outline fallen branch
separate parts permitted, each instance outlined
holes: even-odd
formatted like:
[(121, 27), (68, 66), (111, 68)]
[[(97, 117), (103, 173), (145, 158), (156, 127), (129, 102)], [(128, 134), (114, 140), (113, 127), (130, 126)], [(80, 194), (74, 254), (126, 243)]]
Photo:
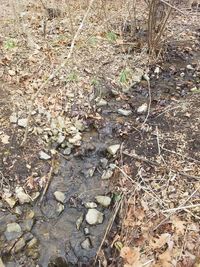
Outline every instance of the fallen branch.
[(42, 84), (38, 89), (36, 93), (32, 96), (31, 103), (27, 119), (27, 123), (23, 140), (22, 141), (21, 145), (22, 147), (25, 143), (27, 139), (30, 121), (33, 110), (34, 103), (39, 94), (46, 86), (56, 75), (67, 63), (68, 61), (71, 57), (74, 49), (75, 43), (80, 33), (87, 18), (93, 4), (93, 2), (96, 0), (91, 0), (89, 4), (88, 8), (86, 12), (78, 29), (75, 34), (71, 44), (70, 49), (68, 53), (64, 53), (63, 58), (66, 58), (49, 76)]

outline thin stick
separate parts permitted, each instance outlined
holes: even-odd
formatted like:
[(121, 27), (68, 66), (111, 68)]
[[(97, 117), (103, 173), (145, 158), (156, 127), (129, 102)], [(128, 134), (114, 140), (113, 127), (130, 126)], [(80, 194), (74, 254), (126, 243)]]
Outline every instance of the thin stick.
[(55, 164), (55, 160), (53, 156), (51, 163), (51, 167), (48, 175), (48, 179), (44, 189), (41, 196), (39, 201), (41, 205), (41, 203), (49, 187), (50, 183), (52, 179), (52, 175), (54, 170)]
[(149, 77), (146, 78), (148, 86), (149, 98), (148, 109), (146, 117), (143, 123), (142, 124), (143, 127), (147, 121), (150, 114), (151, 102), (152, 102), (151, 95), (151, 89)]
[(157, 141), (158, 153), (160, 156), (161, 152), (160, 146), (159, 135), (158, 128), (156, 125), (156, 135)]
[(66, 55), (66, 53), (64, 53), (63, 58), (65, 58), (66, 57), (66, 59), (56, 68), (42, 84), (38, 89), (36, 93), (32, 96), (31, 103), (27, 119), (27, 125), (25, 131), (24, 137), (21, 144), (22, 147), (25, 143), (27, 139), (29, 127), (32, 111), (33, 111), (34, 103), (39, 94), (46, 86), (56, 75), (67, 63), (68, 61), (71, 57), (72, 56), (75, 44), (76, 41), (80, 33), (87, 18), (93, 4), (93, 2), (96, 0), (91, 0), (87, 10), (78, 29), (75, 34), (71, 44), (70, 49), (67, 55), (67, 58)]
[(188, 209), (198, 207), (200, 207), (200, 204), (195, 204), (195, 205), (181, 206), (180, 206), (176, 208), (168, 209), (161, 212), (167, 213), (168, 212), (172, 212), (180, 210)]

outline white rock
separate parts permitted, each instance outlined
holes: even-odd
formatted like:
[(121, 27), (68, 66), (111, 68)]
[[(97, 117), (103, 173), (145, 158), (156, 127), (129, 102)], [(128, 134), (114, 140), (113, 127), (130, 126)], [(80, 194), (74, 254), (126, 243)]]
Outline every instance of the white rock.
[(17, 114), (16, 113), (12, 113), (10, 117), (10, 122), (13, 123), (17, 123), (18, 117), (17, 119)]
[(106, 180), (111, 178), (113, 174), (113, 171), (110, 169), (106, 170), (105, 170), (102, 175), (101, 178), (101, 179)]
[(88, 250), (92, 247), (91, 246), (89, 238), (87, 238), (81, 243), (81, 247), (86, 250)]
[(109, 206), (111, 202), (111, 198), (107, 196), (96, 196), (95, 198), (98, 203), (105, 207), (108, 207)]
[(138, 114), (142, 114), (146, 113), (147, 109), (148, 108), (147, 103), (146, 103), (142, 104), (142, 105), (138, 107), (137, 112)]
[(62, 144), (64, 141), (65, 140), (65, 136), (63, 135), (59, 135), (57, 141), (58, 144)]
[(77, 142), (81, 141), (82, 137), (80, 133), (78, 133), (73, 137), (68, 139), (69, 143), (73, 144), (77, 144)]
[(15, 206), (16, 202), (16, 200), (15, 199), (11, 197), (4, 198), (5, 202), (6, 201), (10, 208), (13, 208)]
[(9, 241), (17, 238), (21, 236), (22, 231), (20, 225), (16, 223), (9, 223), (8, 225), (7, 223), (7, 227), (6, 230), (4, 234), (5, 234), (7, 240)]
[(160, 73), (160, 69), (159, 66), (157, 66), (154, 71), (155, 74), (159, 74)]
[(110, 154), (114, 156), (116, 154), (120, 147), (120, 144), (115, 144), (117, 145), (112, 145), (107, 148), (107, 150)]
[(27, 126), (27, 122), (28, 122), (27, 118), (23, 118), (25, 119), (19, 119), (17, 123), (18, 125), (19, 126), (25, 128)]
[(15, 71), (10, 69), (9, 71), (8, 69), (8, 72), (10, 76), (13, 76), (17, 73)]
[(89, 209), (90, 208), (96, 208), (97, 206), (97, 204), (93, 202), (86, 202), (84, 205), (85, 207)]
[(103, 213), (102, 213), (95, 209), (89, 209), (86, 215), (86, 222), (91, 225), (101, 224), (103, 221)]
[(102, 99), (100, 99), (97, 103), (97, 107), (99, 107), (106, 106), (108, 102), (106, 100)]
[(16, 197), (19, 201), (20, 204), (28, 203), (31, 202), (31, 199), (29, 195), (25, 193), (22, 187), (18, 187), (15, 189)]
[(192, 65), (188, 65), (185, 67), (189, 70), (194, 70), (193, 66)]
[(118, 112), (120, 115), (127, 116), (128, 116), (132, 114), (132, 111), (131, 110), (119, 109), (118, 108)]
[(40, 151), (39, 154), (40, 159), (47, 160), (51, 159), (51, 156), (46, 153), (42, 151)]
[(66, 198), (64, 193), (59, 191), (55, 191), (54, 194), (55, 197), (57, 201), (62, 202), (60, 203), (64, 203), (65, 202), (65, 198)]
[(5, 267), (5, 266), (1, 258), (0, 259), (0, 267)]

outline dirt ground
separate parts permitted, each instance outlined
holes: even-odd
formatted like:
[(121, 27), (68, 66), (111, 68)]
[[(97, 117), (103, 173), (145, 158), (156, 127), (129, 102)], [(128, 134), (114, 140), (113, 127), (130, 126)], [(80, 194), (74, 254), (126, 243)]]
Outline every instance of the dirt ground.
[[(200, 267), (200, 261), (200, 98), (200, 46), (199, 9), (195, 4), (189, 11), (185, 5), (177, 6), (178, 11), (173, 14), (168, 26), (161, 55), (158, 60), (149, 61), (146, 44), (146, 31), (145, 27), (146, 7), (142, 2), (137, 7), (137, 31), (133, 37), (131, 28), (130, 3), (122, 4), (120, 0), (114, 3), (106, 2), (105, 7), (99, 2), (95, 3), (78, 39), (71, 59), (37, 96), (31, 116), (26, 143), (21, 146), (27, 124), (27, 118), (32, 102), (32, 97), (47, 78), (62, 62), (69, 48), (75, 32), (87, 8), (86, 1), (71, 1), (68, 6), (64, 1), (48, 2), (48, 8), (58, 8), (61, 12), (53, 17), (46, 13), (40, 1), (23, 1), (19, 3), (0, 0), (1, 9), (0, 50), (0, 194), (0, 266), (61, 267), (71, 266), (136, 267), (144, 266), (161, 267)], [(94, 224), (88, 218), (91, 210), (98, 215)], [(116, 152), (110, 151), (112, 145), (116, 145)]]

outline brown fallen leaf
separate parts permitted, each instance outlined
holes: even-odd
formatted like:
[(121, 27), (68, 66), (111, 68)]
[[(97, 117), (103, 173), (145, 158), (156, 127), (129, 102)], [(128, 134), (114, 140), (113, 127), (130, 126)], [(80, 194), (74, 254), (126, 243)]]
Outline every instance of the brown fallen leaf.
[(156, 238), (152, 241), (150, 241), (150, 245), (153, 249), (157, 249), (162, 247), (170, 241), (171, 235), (168, 233), (164, 233), (158, 238)]
[(172, 254), (170, 250), (168, 248), (165, 252), (160, 255), (157, 263), (152, 266), (155, 267), (171, 267), (173, 266), (171, 262), (172, 258)]
[(120, 255), (127, 263), (123, 266), (126, 267), (141, 267), (142, 265), (140, 261), (140, 255), (139, 248), (133, 248), (127, 247), (123, 247), (121, 250)]
[(171, 219), (173, 225), (175, 229), (175, 232), (179, 235), (184, 235), (186, 226), (185, 223), (186, 223), (185, 221), (181, 221), (177, 216), (173, 216)]

